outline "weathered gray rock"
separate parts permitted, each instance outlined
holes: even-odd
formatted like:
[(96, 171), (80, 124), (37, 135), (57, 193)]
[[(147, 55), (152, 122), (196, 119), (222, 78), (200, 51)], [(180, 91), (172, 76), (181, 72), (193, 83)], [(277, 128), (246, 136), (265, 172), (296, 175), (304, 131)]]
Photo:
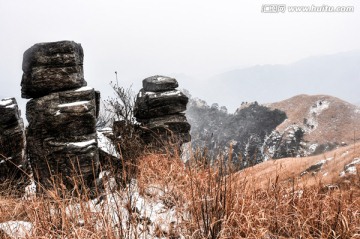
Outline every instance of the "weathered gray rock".
[(186, 118), (184, 114), (175, 114), (172, 115), (155, 118), (150, 119), (144, 124), (146, 128), (143, 131), (142, 137), (146, 143), (150, 144), (158, 140), (164, 141), (177, 142), (180, 144), (191, 141), (191, 138), (189, 132), (191, 127)]
[(70, 67), (62, 67), (50, 68), (38, 67), (34, 68), (30, 73), (24, 73), (22, 77), (21, 87), (22, 97), (25, 98), (36, 98), (41, 97), (53, 92), (78, 88), (87, 85), (86, 81), (84, 79), (82, 66), (72, 66)]
[(19, 189), (24, 187), (27, 181), (26, 178), (26, 173), (28, 164), (24, 154), (25, 146), (23, 122), (15, 98), (6, 99), (0, 100), (0, 189), (4, 190), (8, 188), (14, 188)]
[(178, 83), (176, 79), (164, 76), (160, 76), (159, 75), (155, 76), (149, 77), (143, 80), (143, 87), (144, 91), (153, 92), (158, 92), (169, 91), (173, 90), (178, 87)]
[[(28, 152), (35, 179), (47, 188), (51, 188), (53, 184), (53, 180), (60, 180), (68, 189), (72, 189), (75, 183), (84, 184), (85, 187), (91, 187), (98, 169), (99, 163), (96, 130), (97, 98), (97, 94), (92, 88), (84, 87), (79, 89), (59, 92), (50, 94), (40, 98), (30, 100), (27, 104), (27, 112), (26, 114), (29, 124), (27, 132)], [(80, 174), (84, 178), (81, 180), (76, 180)]]
[(135, 117), (139, 119), (147, 119), (164, 116), (168, 115), (175, 114), (182, 112), (186, 110), (186, 106), (188, 102), (188, 97), (178, 90), (175, 90), (163, 92), (149, 92), (142, 90), (138, 94), (137, 98), (134, 111)]
[(76, 43), (72, 41), (61, 41), (57, 42), (41, 43), (36, 44), (24, 52), (22, 68), (25, 73), (28, 73), (32, 71), (33, 67), (45, 66), (52, 67), (59, 67), (72, 66), (83, 65), (83, 50), (80, 44)]
[(41, 97), (53, 92), (73, 89), (81, 87), (87, 84), (84, 79), (83, 68), (83, 51), (81, 45), (71, 41), (60, 41), (62, 42), (44, 43), (37, 44), (25, 51), (23, 61), (23, 70), (24, 72), (21, 83), (22, 98), (36, 98)]
[(278, 159), (288, 157), (301, 157), (308, 156), (305, 149), (306, 143), (303, 138), (304, 134), (304, 130), (300, 127), (296, 125), (290, 125), (281, 133), (275, 130), (268, 136), (264, 142), (264, 146), (267, 148), (266, 152), (268, 158)]
[(182, 112), (186, 111), (186, 106), (189, 98), (180, 91), (175, 89), (178, 85), (178, 82), (173, 78), (161, 76), (153, 76), (143, 80), (143, 87), (138, 94), (134, 109), (134, 114), (137, 119), (137, 121), (142, 123), (142, 127), (141, 138), (146, 144), (161, 148), (169, 143), (180, 146), (184, 143), (190, 141), (190, 125), (187, 121), (185, 116)]

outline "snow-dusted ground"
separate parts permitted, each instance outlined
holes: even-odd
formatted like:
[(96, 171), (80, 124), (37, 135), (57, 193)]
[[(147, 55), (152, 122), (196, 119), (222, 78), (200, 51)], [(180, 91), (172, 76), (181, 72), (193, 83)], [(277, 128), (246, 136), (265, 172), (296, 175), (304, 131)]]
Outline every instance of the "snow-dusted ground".
[(345, 165), (344, 169), (345, 170), (340, 173), (340, 177), (343, 177), (347, 175), (348, 174), (352, 174), (356, 175), (357, 173), (356, 165), (359, 165), (360, 163), (360, 158), (354, 158), (354, 160), (350, 163), (346, 165)]
[(308, 133), (310, 133), (315, 130), (318, 126), (318, 121), (317, 119), (320, 114), (325, 110), (329, 108), (330, 104), (330, 102), (323, 100), (318, 100), (320, 101), (316, 101), (314, 105), (309, 109), (307, 116), (307, 124), (305, 124), (309, 127), (305, 127), (305, 131)]
[(0, 223), (0, 230), (1, 230), (5, 233), (12, 238), (20, 239), (21, 238), (29, 238), (32, 232), (33, 224), (29, 222), (23, 221), (7, 221), (9, 222)]
[(110, 128), (104, 128), (102, 129), (97, 131), (98, 147), (102, 150), (108, 154), (118, 158), (120, 157), (119, 153), (117, 151), (115, 146), (112, 142), (105, 134), (111, 134), (112, 136), (112, 129)]
[[(166, 191), (159, 186), (155, 185), (148, 186), (144, 191), (144, 194), (141, 194), (136, 180), (132, 180), (124, 190), (120, 191), (113, 190), (116, 186), (114, 179), (110, 178), (105, 181), (105, 195), (96, 199), (85, 202), (71, 204), (65, 208), (65, 215), (70, 218), (77, 218), (79, 225), (85, 225), (84, 213), (81, 213), (85, 210), (95, 217), (91, 219), (95, 224), (95, 228), (99, 230), (110, 226), (117, 236), (121, 238), (120, 230), (127, 232), (127, 238), (167, 238), (173, 232), (184, 217), (184, 213), (179, 214), (176, 207), (167, 205), (165, 198)], [(33, 223), (22, 221), (9, 221), (0, 224), (0, 230), (13, 238), (31, 238), (31, 233), (33, 233)], [(27, 189), (27, 195), (23, 200), (27, 200), (35, 197), (34, 184), (31, 184)], [(102, 172), (100, 177), (108, 176), (109, 172)], [(176, 232), (177, 238), (185, 238)], [(54, 215), (57, 210), (53, 209)]]

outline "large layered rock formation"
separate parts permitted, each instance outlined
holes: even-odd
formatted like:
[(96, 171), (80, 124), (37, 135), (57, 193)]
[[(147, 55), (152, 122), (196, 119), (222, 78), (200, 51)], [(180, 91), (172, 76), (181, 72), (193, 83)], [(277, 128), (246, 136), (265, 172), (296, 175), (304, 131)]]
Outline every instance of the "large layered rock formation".
[(26, 172), (28, 168), (27, 165), (27, 161), (24, 154), (24, 146), (25, 142), (24, 137), (24, 128), (23, 123), (17, 103), (14, 98), (0, 100), (0, 189), (2, 190), (6, 188), (23, 188), (25, 182)]
[(99, 163), (96, 132), (96, 120), (99, 110), (99, 93), (92, 88), (86, 86), (83, 74), (83, 51), (81, 45), (70, 41), (36, 44), (25, 52), (23, 62), (22, 97), (27, 98), (34, 98), (27, 103), (26, 110), (26, 116), (29, 123), (27, 133), (28, 153), (33, 171), (35, 180), (41, 183), (46, 188), (53, 188), (54, 183), (61, 183), (68, 189), (83, 187), (87, 188), (91, 187), (97, 172)]
[(60, 41), (62, 42), (42, 43), (36, 44), (24, 52), (22, 68), (24, 73), (22, 78), (21, 87), (22, 97), (27, 99), (32, 98), (37, 98), (53, 92), (77, 88), (87, 85), (83, 75), (83, 50), (80, 44), (70, 41)]
[(189, 98), (180, 91), (176, 89), (178, 86), (176, 79), (162, 76), (153, 76), (143, 80), (143, 87), (137, 96), (134, 112), (138, 122), (141, 122), (146, 129), (143, 135), (144, 141), (148, 144), (162, 144), (169, 141), (175, 143), (181, 144), (190, 141), (190, 126), (183, 112), (186, 110), (186, 106)]

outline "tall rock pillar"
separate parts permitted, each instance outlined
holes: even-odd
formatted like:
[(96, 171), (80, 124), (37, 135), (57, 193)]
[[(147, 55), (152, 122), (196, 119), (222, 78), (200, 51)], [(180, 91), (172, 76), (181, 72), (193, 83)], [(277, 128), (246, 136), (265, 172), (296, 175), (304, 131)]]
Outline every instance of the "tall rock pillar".
[(99, 161), (96, 132), (96, 121), (99, 110), (99, 100), (100, 94), (91, 87), (86, 87), (87, 83), (84, 79), (83, 68), (83, 50), (80, 44), (70, 41), (54, 42), (36, 44), (24, 52), (23, 65), (23, 76), (21, 84), (22, 98), (32, 98), (26, 105), (26, 116), (29, 123), (27, 131), (27, 151), (33, 171), (35, 180), (46, 189), (53, 189), (54, 185), (62, 185), (69, 190), (76, 188), (91, 188), (98, 171)]
[(143, 87), (138, 94), (137, 97), (134, 110), (134, 114), (138, 122), (141, 122), (145, 129), (142, 138), (148, 144), (157, 146), (170, 143), (180, 147), (184, 142), (189, 142), (191, 138), (190, 133), (190, 125), (187, 121), (185, 114), (183, 113), (186, 109), (186, 106), (189, 98), (180, 91), (176, 89), (178, 86), (177, 80), (173, 78), (162, 76), (153, 76), (143, 80)]
[(8, 189), (20, 189), (20, 193), (29, 181), (27, 177), (28, 171), (28, 163), (24, 153), (25, 141), (24, 128), (23, 121), (20, 115), (20, 111), (15, 98), (9, 98), (0, 100), (0, 190), (5, 191)]

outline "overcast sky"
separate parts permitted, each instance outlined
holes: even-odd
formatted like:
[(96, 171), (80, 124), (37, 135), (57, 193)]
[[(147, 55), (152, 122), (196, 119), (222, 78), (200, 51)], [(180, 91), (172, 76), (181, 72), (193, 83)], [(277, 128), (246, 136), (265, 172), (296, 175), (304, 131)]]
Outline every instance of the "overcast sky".
[[(22, 56), (24, 51), (36, 43), (63, 40), (73, 40), (82, 44), (85, 53), (84, 64), (85, 78), (89, 85), (101, 90), (105, 99), (110, 93), (109, 82), (115, 78), (114, 71), (118, 72), (119, 80), (126, 86), (132, 83), (137, 91), (143, 78), (156, 74), (171, 75), (185, 75), (195, 81), (204, 81), (203, 91), (206, 91), (206, 79), (215, 74), (240, 67), (261, 64), (287, 64), (311, 56), (335, 53), (360, 49), (360, 1), (328, 0), (305, 1), (219, 0), (106, 0), (102, 1), (88, 0), (52, 0), (0, 0), (0, 98), (14, 96), (22, 104), (26, 101), (20, 101), (20, 89)], [(307, 5), (354, 6), (355, 12), (349, 13), (261, 13), (261, 5), (270, 3), (298, 5)]]

